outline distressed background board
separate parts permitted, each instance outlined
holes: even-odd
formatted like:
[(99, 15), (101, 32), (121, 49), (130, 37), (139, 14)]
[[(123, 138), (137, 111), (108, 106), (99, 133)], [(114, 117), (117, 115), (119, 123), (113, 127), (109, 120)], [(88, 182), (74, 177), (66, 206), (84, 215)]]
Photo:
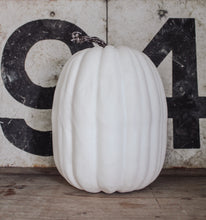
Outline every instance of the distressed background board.
[(168, 137), (167, 152), (164, 167), (197, 167), (201, 168), (206, 167), (206, 68), (205, 60), (206, 54), (206, 14), (206, 0), (129, 0), (125, 1), (117, 0), (57, 0), (53, 1), (43, 0), (30, 1), (24, 0), (0, 0), (0, 50), (1, 64), (0, 97), (1, 104), (0, 111), (0, 166), (44, 166), (49, 167), (54, 165), (51, 147), (51, 109), (54, 87), (64, 64), (71, 54), (92, 44), (86, 44), (78, 47), (71, 43), (71, 34), (73, 30), (83, 31), (92, 36), (98, 36), (113, 45), (126, 45), (142, 51), (150, 57), (158, 68), (163, 82), (167, 97), (169, 117), (168, 122)]
[[(105, 1), (101, 0), (79, 0), (71, 1), (67, 0), (47, 1), (37, 0), (33, 1), (23, 0), (18, 1), (12, 0), (0, 0), (0, 38), (1, 64), (0, 95), (1, 104), (0, 111), (1, 124), (0, 133), (0, 166), (41, 166), (45, 167), (54, 166), (53, 158), (51, 154), (51, 107), (52, 103), (51, 99), (58, 76), (63, 66), (69, 57), (80, 48), (75, 48), (71, 43), (71, 32), (80, 28), (89, 35), (98, 36), (105, 40), (106, 38), (106, 14)], [(92, 46), (87, 43), (84, 47)]]

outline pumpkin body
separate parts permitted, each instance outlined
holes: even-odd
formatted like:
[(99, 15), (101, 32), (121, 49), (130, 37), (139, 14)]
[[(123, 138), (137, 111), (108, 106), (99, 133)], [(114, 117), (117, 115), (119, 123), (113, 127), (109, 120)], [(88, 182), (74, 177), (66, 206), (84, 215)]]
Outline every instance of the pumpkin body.
[(165, 95), (161, 80), (154, 65), (147, 56), (142, 53), (126, 47), (120, 47), (106, 46), (105, 48), (97, 47), (86, 49), (79, 52), (72, 56), (70, 60), (65, 65), (58, 81), (54, 97), (52, 114), (53, 148), (55, 164), (62, 175), (70, 184), (78, 188), (91, 192), (96, 192), (103, 191), (107, 193), (111, 193), (116, 191), (123, 192), (127, 192), (143, 188), (152, 182), (158, 175), (162, 168), (165, 156), (166, 146), (167, 122), (167, 108)]

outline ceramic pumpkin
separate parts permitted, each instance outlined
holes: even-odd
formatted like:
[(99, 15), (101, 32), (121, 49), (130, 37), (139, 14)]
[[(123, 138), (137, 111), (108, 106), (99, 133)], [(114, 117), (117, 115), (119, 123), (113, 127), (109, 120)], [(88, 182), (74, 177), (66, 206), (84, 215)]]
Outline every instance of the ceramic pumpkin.
[(93, 193), (101, 191), (108, 193), (112, 193), (116, 191), (123, 192), (127, 192), (144, 188), (157, 178), (162, 168), (165, 156), (166, 146), (167, 124), (167, 108), (165, 95), (161, 80), (156, 68), (149, 58), (144, 54), (128, 47), (119, 47), (107, 46), (104, 48), (98, 46), (83, 50), (74, 54), (64, 67), (57, 84), (54, 98), (52, 114), (53, 146), (54, 159), (57, 167), (62, 176), (72, 185), (79, 189), (85, 190)]

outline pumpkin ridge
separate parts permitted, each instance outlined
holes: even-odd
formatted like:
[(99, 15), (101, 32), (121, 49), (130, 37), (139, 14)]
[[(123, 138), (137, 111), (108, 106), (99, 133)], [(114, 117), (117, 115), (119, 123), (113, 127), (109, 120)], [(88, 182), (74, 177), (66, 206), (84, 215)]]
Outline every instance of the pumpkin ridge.
[[(135, 182), (134, 186), (137, 187), (134, 189), (138, 189), (139, 187), (138, 180), (139, 182), (139, 170), (141, 167), (140, 159), (142, 142), (142, 132), (143, 132), (140, 126), (138, 126), (138, 130), (137, 133), (138, 137), (137, 148), (138, 149), (137, 152), (138, 156), (136, 157), (138, 158), (136, 168), (137, 171), (135, 177)], [(134, 70), (138, 85), (137, 84), (138, 89), (139, 93), (138, 91), (139, 97), (138, 95), (139, 102), (139, 106), (138, 110), (139, 115), (142, 115), (143, 111), (142, 104), (142, 98), (141, 100), (142, 94), (142, 90), (139, 78), (139, 74), (136, 67), (135, 62), (134, 63), (132, 58), (131, 61), (131, 65), (133, 66), (133, 70)], [(138, 123), (141, 124), (141, 117), (138, 117)], [(130, 57), (132, 57), (133, 55), (129, 49)]]
[[(73, 122), (77, 122), (76, 126), (78, 130), (81, 129), (81, 125), (87, 129), (94, 129), (95, 131), (94, 123), (96, 123), (96, 116), (94, 113), (94, 109), (93, 104), (87, 107), (87, 100), (93, 101), (96, 106), (95, 101), (96, 92), (95, 87), (96, 87), (94, 79), (98, 78), (96, 73), (97, 73), (99, 69), (96, 66), (98, 59), (100, 63), (99, 54), (103, 48), (99, 47), (95, 47), (90, 50), (82, 57), (80, 65), (81, 67), (77, 74), (78, 74), (79, 78), (77, 79), (76, 88), (74, 86), (74, 91), (76, 91), (76, 95), (74, 94), (72, 99), (77, 100), (77, 104), (73, 103), (72, 106), (77, 106), (72, 112), (82, 112), (80, 113), (86, 116), (79, 121), (78, 119), (80, 117), (78, 113)], [(96, 160), (96, 156), (95, 152), (98, 146), (95, 144), (95, 140), (91, 142), (87, 139), (96, 138), (96, 135), (91, 133), (86, 133), (85, 136), (81, 134), (82, 131), (77, 132), (76, 136), (84, 139), (77, 139), (78, 143), (77, 146), (73, 146), (76, 150), (76, 159), (74, 156), (74, 165), (76, 162), (76, 166), (75, 170), (79, 173), (76, 173), (76, 177), (80, 186), (85, 187), (83, 188), (90, 192), (96, 192), (100, 190), (97, 184), (96, 177), (96, 169), (97, 171), (95, 160)], [(92, 77), (92, 80), (86, 82), (87, 77)], [(85, 92), (91, 94), (88, 96), (83, 95)], [(90, 154), (85, 153), (87, 148)], [(88, 112), (92, 112), (92, 114), (88, 114)], [(92, 83), (92, 84), (89, 88), (88, 86)], [(85, 80), (86, 84), (83, 84)], [(91, 144), (93, 145), (88, 145), (87, 143)], [(92, 178), (90, 180), (90, 174)], [(85, 101), (83, 100), (85, 96)], [(84, 166), (83, 164), (82, 160), (84, 162)], [(86, 161), (88, 161), (88, 166)]]
[(101, 54), (99, 60), (98, 68), (97, 69), (101, 70), (98, 72), (97, 79), (96, 96), (96, 101), (95, 99), (96, 104), (95, 109), (96, 107), (95, 114), (95, 136), (96, 138), (95, 143), (97, 147), (96, 148), (96, 182), (97, 188), (99, 188), (100, 190), (98, 191), (101, 191), (101, 188), (99, 182), (98, 176), (99, 170), (99, 146), (98, 148), (99, 144), (98, 142), (99, 140), (99, 135), (97, 134), (99, 134), (98, 130), (99, 132), (98, 121), (98, 108), (99, 92), (99, 83), (101, 71), (102, 66), (101, 63), (102, 58), (103, 54), (103, 50), (101, 48)]
[[(73, 177), (76, 183), (77, 187), (77, 188), (82, 189), (84, 188), (79, 181), (77, 176), (76, 169), (76, 159), (77, 155), (75, 150), (77, 146), (75, 146), (75, 138), (73, 138), (74, 133), (75, 135), (75, 130), (73, 120), (72, 123), (72, 148), (71, 146), (72, 152), (72, 167)], [(73, 118), (72, 116), (74, 115), (73, 113), (75, 112), (74, 105), (75, 107), (74, 102), (75, 96), (77, 85), (78, 79), (81, 72), (81, 64), (83, 63), (85, 55), (89, 52), (89, 50), (85, 50), (83, 54), (81, 52), (80, 55), (81, 55), (80, 62), (77, 62), (78, 67), (76, 71), (76, 75), (73, 87), (71, 104), (71, 118)]]
[[(71, 66), (71, 70), (66, 72), (70, 72), (74, 74), (73, 85), (72, 83), (71, 93), (71, 102), (69, 103), (70, 105), (70, 115), (71, 121), (70, 119), (71, 127), (71, 152), (72, 158), (71, 167), (71, 174), (70, 176), (66, 175), (65, 178), (70, 179), (71, 177), (71, 181), (73, 185), (80, 189), (83, 189), (79, 182), (77, 177), (76, 174), (74, 164), (75, 164), (74, 161), (75, 157), (74, 156), (75, 142), (74, 144), (75, 139), (74, 136), (75, 130), (74, 126), (75, 127), (73, 120), (72, 121), (74, 110), (74, 103), (73, 105), (74, 97), (75, 97), (74, 92), (76, 91), (77, 81), (78, 76), (79, 72), (80, 66), (82, 59), (88, 50), (84, 50), (83, 53), (81, 53), (79, 52), (74, 55), (74, 61)], [(67, 87), (71, 86), (69, 83), (65, 82), (66, 85), (67, 83)], [(67, 80), (70, 81), (72, 80), (68, 78)], [(67, 88), (66, 92), (68, 90)], [(73, 66), (74, 64), (74, 68)]]
[[(53, 102), (52, 113), (52, 126), (53, 136), (52, 134), (53, 143), (56, 142), (55, 137), (54, 139), (54, 135), (56, 132), (56, 127), (55, 125), (57, 122), (57, 111), (58, 113), (57, 109), (59, 109), (60, 104), (59, 106), (60, 99), (56, 98), (56, 96), (55, 95), (60, 92), (60, 87), (56, 86), (54, 98)], [(58, 150), (55, 149), (57, 148), (53, 148), (53, 151), (55, 151), (54, 156), (55, 161), (57, 168), (62, 175), (64, 174), (61, 171), (60, 166), (60, 162), (58, 158), (59, 158), (60, 154)], [(68, 61), (67, 62), (63, 68), (62, 73), (65, 73), (68, 66), (71, 61), (70, 60)], [(58, 82), (60, 84), (63, 80), (63, 76), (61, 79), (61, 74), (60, 74)], [(55, 123), (54, 122), (55, 120)]]
[[(122, 128), (118, 127), (121, 117), (122, 108), (120, 108), (120, 104), (122, 106), (121, 100), (119, 78), (119, 73), (116, 72), (116, 66), (109, 64), (111, 63), (115, 63), (116, 52), (115, 48), (111, 46), (107, 46), (102, 50), (101, 64), (103, 69), (101, 71), (101, 77), (98, 79), (102, 82), (99, 87), (99, 98), (100, 102), (99, 111), (101, 121), (99, 129), (100, 136), (99, 137), (101, 141), (99, 147), (100, 156), (98, 168), (98, 179), (99, 185), (101, 190), (107, 193), (111, 193), (117, 190), (120, 186), (120, 178), (121, 168), (119, 164), (122, 149), (121, 144), (121, 135), (118, 139), (118, 134), (117, 129), (122, 133)], [(116, 111), (118, 115), (114, 115)], [(118, 108), (120, 112), (117, 112)], [(107, 132), (111, 131), (111, 133)]]
[[(148, 65), (144, 65), (148, 73), (148, 75), (146, 75), (147, 81), (148, 79), (148, 85), (150, 82), (150, 86), (148, 87), (150, 91), (151, 109), (152, 111), (153, 120), (151, 125), (151, 129), (154, 131), (150, 133), (154, 135), (157, 130), (160, 131), (160, 135), (161, 133), (161, 122), (160, 124), (161, 109), (160, 96), (158, 88), (158, 83), (155, 79), (154, 75), (155, 75), (156, 71), (154, 72), (151, 68), (151, 62), (147, 62), (146, 56), (144, 55), (141, 62), (142, 64), (146, 64)], [(145, 181), (150, 183), (152, 179), (153, 181), (153, 176), (157, 176), (157, 170), (158, 164), (161, 158), (159, 157), (160, 153), (159, 151), (160, 149), (160, 141), (159, 137), (155, 139), (156, 135), (154, 137), (150, 135), (151, 140), (150, 143), (150, 149), (151, 147), (150, 153), (150, 157), (149, 161), (153, 160), (153, 161), (153, 163), (149, 162), (150, 166), (149, 167), (150, 173), (147, 177)], [(159, 158), (158, 160), (154, 160), (152, 159), (155, 158)], [(151, 99), (152, 95), (154, 99)], [(159, 123), (154, 123), (157, 121)], [(156, 94), (155, 96), (152, 94)], [(153, 126), (157, 124), (155, 127)]]
[(127, 134), (127, 129), (128, 131), (127, 124), (127, 116), (126, 99), (125, 94), (126, 94), (125, 90), (124, 73), (122, 70), (121, 66), (121, 62), (118, 61), (124, 56), (120, 56), (121, 50), (121, 48), (118, 48), (118, 54), (117, 52), (118, 58), (116, 61), (119, 65), (117, 65), (118, 71), (120, 75), (121, 89), (123, 106), (123, 110), (124, 126), (123, 144), (122, 158), (122, 162), (121, 167), (122, 165), (121, 182), (119, 188), (116, 190), (121, 191), (121, 189), (124, 184), (124, 179), (126, 167), (127, 159), (125, 156), (126, 154)]
[[(135, 183), (136, 189), (139, 189), (140, 187), (139, 176), (141, 173), (141, 160), (140, 156), (142, 151), (142, 139), (143, 129), (140, 129), (139, 136), (139, 143), (138, 152), (139, 154), (137, 164), (137, 173)], [(138, 84), (139, 92), (139, 97), (143, 97), (144, 91), (142, 89), (142, 85), (138, 82), (141, 82), (139, 74), (139, 66), (136, 67), (136, 63), (137, 59), (136, 58), (132, 52), (133, 51), (128, 50), (130, 55), (131, 61), (131, 63), (136, 74)], [(144, 114), (142, 100), (142, 98), (139, 98), (139, 114), (142, 115)], [(141, 124), (142, 119), (143, 118), (140, 118), (140, 121), (137, 122)]]
[[(152, 110), (150, 93), (148, 88), (149, 88), (147, 77), (147, 73), (144, 67), (140, 61), (141, 59), (142, 61), (142, 54), (140, 53), (138, 53), (136, 57), (136, 52), (132, 55), (136, 58), (142, 72), (140, 74), (142, 77), (142, 81), (144, 82), (145, 92), (145, 98), (147, 101), (147, 105), (149, 113), (148, 116), (150, 117), (145, 119), (147, 124), (145, 125), (147, 128), (147, 133), (145, 130), (145, 138), (150, 139), (145, 143), (148, 143), (144, 145), (147, 146), (147, 150), (143, 150), (147, 153), (143, 154), (145, 157), (144, 161), (147, 161), (144, 170), (144, 174), (142, 177), (142, 181), (140, 182), (140, 186), (141, 188), (145, 186), (146, 184), (145, 182), (149, 175), (149, 171), (148, 173), (150, 163), (151, 141), (151, 122), (153, 118), (152, 116), (153, 112)], [(147, 138), (146, 136), (147, 134)]]
[[(65, 79), (64, 78), (68, 79), (69, 76), (66, 74), (68, 70), (68, 66), (70, 70), (71, 69), (73, 61), (75, 60), (71, 59), (66, 66), (66, 67), (63, 71), (59, 78), (59, 81), (57, 87), (58, 91), (56, 89), (56, 93), (58, 93), (58, 96), (57, 101), (60, 102), (61, 102), (64, 97), (63, 98), (63, 94), (65, 90), (66, 84), (61, 82), (62, 81), (64, 82)], [(66, 175), (65, 170), (63, 165), (65, 161), (65, 160), (64, 156), (62, 158), (62, 154), (64, 155), (63, 151), (64, 148), (61, 148), (60, 146), (59, 154), (61, 159), (57, 161), (61, 162), (59, 163), (59, 167), (60, 171), (63, 175), (64, 176)], [(64, 128), (61, 122), (61, 115), (60, 116), (61, 109), (61, 105), (58, 104), (57, 107), (57, 116), (58, 120), (60, 117), (60, 119), (59, 121), (57, 121), (63, 132)], [(59, 132), (59, 138), (58, 136), (59, 142), (59, 144), (63, 145), (62, 144), (62, 132)], [(63, 86), (61, 88), (58, 86), (59, 84), (62, 85), (63, 83)]]
[[(167, 130), (165, 124), (164, 126), (164, 121), (166, 117), (167, 119), (167, 112), (166, 107), (167, 107), (166, 103), (166, 99), (164, 99), (162, 94), (165, 94), (164, 91), (163, 85), (160, 77), (153, 63), (150, 63), (150, 65), (148, 65), (150, 68), (152, 70), (150, 71), (155, 73), (153, 78), (156, 84), (156, 87), (158, 91), (158, 101), (160, 102), (160, 106), (161, 106), (159, 113), (160, 111), (160, 130), (161, 132), (159, 134), (159, 146), (160, 144), (159, 150), (160, 148), (158, 163), (156, 168), (156, 172), (155, 172), (152, 179), (154, 180), (161, 170), (164, 162), (165, 161), (160, 158), (163, 158), (165, 154), (165, 148), (161, 147), (167, 143), (162, 143), (162, 135), (165, 136), (166, 136)], [(147, 64), (148, 64), (150, 60), (145, 54)], [(163, 135), (162, 133), (163, 131)], [(156, 176), (155, 174), (156, 173)]]
[(152, 63), (149, 63), (149, 59), (148, 59), (145, 54), (145, 58), (146, 62), (152, 73), (156, 73), (154, 74), (152, 74), (153, 79), (156, 85), (155, 87), (157, 91), (158, 95), (158, 100), (160, 108), (159, 109), (159, 131), (160, 129), (158, 140), (159, 138), (158, 144), (159, 142), (158, 151), (157, 155), (160, 155), (156, 158), (158, 158), (156, 162), (156, 168), (154, 174), (153, 172), (152, 181), (153, 181), (159, 173), (159, 169), (161, 166), (162, 150), (162, 145), (161, 140), (162, 140), (160, 136), (162, 135), (162, 131), (163, 131), (161, 118), (162, 114), (162, 103), (161, 98), (162, 98), (161, 94), (159, 90), (159, 80), (157, 80), (158, 73), (155, 68), (151, 68), (153, 67)]

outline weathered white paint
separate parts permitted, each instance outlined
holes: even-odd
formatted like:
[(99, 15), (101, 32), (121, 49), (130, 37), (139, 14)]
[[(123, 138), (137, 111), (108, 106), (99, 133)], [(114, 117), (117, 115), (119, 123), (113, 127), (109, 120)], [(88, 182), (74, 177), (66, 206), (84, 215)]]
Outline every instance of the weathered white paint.
[[(206, 54), (206, 18), (205, 14), (206, 10), (206, 1), (202, 0), (160, 0), (156, 1), (150, 0), (129, 0), (125, 1), (117, 0), (109, 0), (109, 16), (108, 20), (109, 26), (109, 43), (115, 45), (124, 45), (136, 48), (136, 49), (143, 50), (167, 20), (169, 18), (195, 18), (196, 26), (197, 61), (198, 81), (199, 96), (206, 96), (206, 64), (205, 60)], [(172, 119), (168, 119), (168, 140), (166, 158), (164, 166), (167, 168), (170, 167), (206, 167), (206, 119), (200, 119), (200, 129), (201, 149), (173, 149), (173, 130)], [(172, 97), (172, 51), (168, 55), (158, 68), (162, 79), (167, 97)], [(161, 18), (158, 14), (158, 9), (167, 10), (167, 14)]]
[[(105, 28), (106, 22), (106, 16), (105, 1), (101, 0), (58, 0), (54, 1), (44, 0), (46, 1), (38, 0), (31, 1), (23, 0), (18, 1), (12, 0), (0, 0), (0, 58), (5, 44), (10, 35), (19, 27), (28, 22), (39, 19), (56, 19), (65, 20), (75, 24), (84, 30), (87, 34), (97, 36), (105, 40), (106, 36)], [(37, 43), (32, 47), (27, 55), (25, 66), (28, 75), (33, 82), (44, 87), (55, 85), (59, 74), (66, 61), (71, 55), (70, 51), (64, 43), (56, 40), (44, 40)], [(3, 85), (2, 79), (0, 76), (0, 99), (1, 103), (0, 112), (0, 117), (23, 118), (30, 127), (42, 131), (46, 131), (51, 130), (51, 110), (37, 110), (23, 105), (15, 100), (8, 92)], [(47, 167), (54, 166), (53, 157), (46, 157), (36, 156), (25, 152), (13, 146), (5, 137), (0, 127), (0, 166), (21, 166), (25, 167), (34, 166), (40, 166)], [(50, 14), (51, 12), (55, 12), (55, 16), (53, 18)]]
[[(120, 0), (108, 0), (109, 15), (108, 24), (108, 31), (109, 43), (115, 45), (124, 45), (132, 47), (136, 49), (143, 50), (146, 46), (167, 20), (169, 18), (195, 18), (196, 24), (197, 62), (199, 96), (206, 96), (206, 65), (205, 61), (206, 53), (206, 19), (205, 15), (206, 7), (206, 1), (202, 0), (129, 0), (124, 1)], [(0, 0), (0, 58), (4, 46), (8, 38), (18, 27), (30, 21), (41, 19), (59, 19), (68, 21), (76, 24), (88, 34), (92, 36), (97, 36), (105, 40), (106, 36), (106, 0), (34, 0)], [(66, 61), (71, 55), (67, 47), (61, 42), (54, 40), (48, 40), (39, 42), (32, 47), (27, 56), (25, 66), (28, 74), (32, 81), (37, 84), (43, 86), (52, 86), (56, 84), (57, 77)], [(15, 100), (6, 90), (0, 76), (0, 117), (24, 118), (30, 127), (36, 129), (46, 131), (51, 129), (51, 110), (35, 110), (25, 106)], [(200, 119), (200, 125), (201, 149), (173, 149), (173, 144), (172, 119), (168, 119), (168, 140), (165, 167), (206, 167), (206, 119)], [(0, 166), (54, 166), (53, 157), (45, 157), (35, 156), (20, 150), (13, 146), (4, 136), (0, 127)], [(158, 67), (164, 86), (167, 97), (172, 97), (172, 51)], [(160, 19), (157, 12), (160, 8), (169, 11), (166, 15)], [(55, 17), (50, 16), (51, 11), (55, 11)]]

